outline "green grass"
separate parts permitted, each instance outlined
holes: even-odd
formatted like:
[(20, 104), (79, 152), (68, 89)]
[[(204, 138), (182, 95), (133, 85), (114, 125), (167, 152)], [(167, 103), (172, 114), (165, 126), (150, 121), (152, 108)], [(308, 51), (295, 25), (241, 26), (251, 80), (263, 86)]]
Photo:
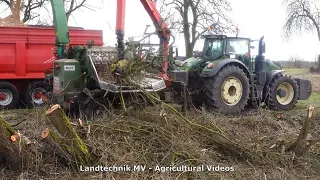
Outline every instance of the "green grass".
[(310, 97), (310, 98), (306, 100), (302, 100), (298, 101), (297, 105), (296, 105), (295, 109), (305, 109), (310, 106), (314, 106), (316, 110), (317, 109), (320, 109), (320, 93), (318, 92), (314, 92)]
[(285, 73), (289, 75), (306, 75), (304, 74), (308, 73), (308, 69), (299, 69), (289, 68), (284, 70), (287, 71)]

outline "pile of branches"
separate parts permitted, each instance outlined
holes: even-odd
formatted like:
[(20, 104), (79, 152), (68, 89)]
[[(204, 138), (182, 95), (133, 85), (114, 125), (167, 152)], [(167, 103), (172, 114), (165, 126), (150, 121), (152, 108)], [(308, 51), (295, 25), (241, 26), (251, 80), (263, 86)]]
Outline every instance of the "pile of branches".
[[(129, 76), (137, 81), (140, 81), (145, 75), (145, 73), (159, 74), (161, 69), (161, 63), (159, 57), (155, 56), (150, 59), (146, 60), (141, 57), (137, 56), (137, 46), (127, 45), (124, 54), (125, 52), (125, 59), (128, 63), (126, 67), (122, 69), (126, 77), (130, 77)], [(99, 64), (98, 60), (95, 64), (95, 67), (99, 76), (100, 80), (105, 81), (111, 83), (119, 83), (120, 81), (126, 84), (131, 84), (127, 81), (122, 81), (124, 78), (120, 78), (113, 73), (112, 70), (112, 66), (116, 64), (119, 60), (117, 56), (117, 51), (116, 53), (110, 54), (109, 60), (104, 62), (101, 61)]]
[(273, 141), (274, 145), (266, 148), (250, 146), (250, 142), (243, 139), (250, 139), (255, 137), (247, 137), (239, 138), (236, 134), (246, 133), (232, 128), (236, 123), (222, 129), (215, 119), (220, 117), (207, 112), (205, 110), (193, 111), (184, 116), (172, 106), (161, 102), (150, 94), (145, 94), (153, 101), (154, 107), (147, 107), (142, 110), (132, 109), (126, 114), (116, 115), (116, 118), (103, 118), (95, 122), (72, 121), (66, 116), (58, 105), (50, 107), (45, 113), (47, 130), (38, 133), (39, 139), (38, 143), (42, 144), (41, 152), (35, 153), (30, 148), (24, 137), (14, 130), (6, 123), (1, 120), (0, 151), (7, 152), (2, 156), (7, 167), (23, 167), (30, 168), (30, 164), (37, 159), (36, 154), (42, 153), (44, 158), (54, 154), (57, 158), (52, 161), (59, 161), (59, 165), (78, 172), (80, 165), (86, 166), (141, 165), (147, 166), (147, 172), (107, 173), (108, 177), (121, 179), (132, 178), (138, 178), (142, 176), (154, 177), (161, 176), (167, 179), (172, 178), (199, 179), (216, 178), (222, 176), (217, 172), (179, 172), (175, 173), (150, 171), (148, 169), (158, 166), (166, 167), (183, 165), (192, 167), (204, 165), (212, 165), (226, 167), (236, 166), (241, 163), (257, 167), (267, 167), (271, 169), (276, 165), (287, 164), (298, 157), (302, 156), (320, 140), (307, 138), (311, 127), (313, 107), (308, 108), (307, 117), (297, 138), (279, 142)]

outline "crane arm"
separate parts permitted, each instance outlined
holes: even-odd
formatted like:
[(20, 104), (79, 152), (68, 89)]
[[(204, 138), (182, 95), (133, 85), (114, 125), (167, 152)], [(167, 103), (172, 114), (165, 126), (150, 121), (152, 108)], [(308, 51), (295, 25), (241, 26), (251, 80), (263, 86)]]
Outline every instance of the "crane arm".
[(160, 14), (156, 8), (156, 2), (152, 0), (140, 0), (140, 1), (149, 15), (154, 24), (155, 27), (157, 32), (158, 32), (158, 36), (160, 40), (160, 51), (163, 63), (162, 65), (162, 69), (163, 73), (167, 73), (169, 63), (168, 62), (169, 51), (170, 31), (167, 25), (162, 18)]
[(70, 40), (69, 38), (69, 34), (67, 22), (67, 19), (65, 11), (64, 2), (63, 0), (50, 0), (53, 14), (53, 21), (55, 30), (55, 34), (57, 50), (57, 57), (58, 59), (65, 58), (66, 54), (65, 56), (64, 50), (65, 52), (65, 47), (69, 44)]
[[(169, 50), (170, 32), (167, 25), (166, 24), (163, 20), (159, 12), (157, 11), (156, 6), (156, 2), (153, 1), (155, 0), (140, 0), (140, 1), (144, 7), (151, 19), (152, 20), (157, 32), (158, 32), (158, 36), (160, 40), (160, 52), (163, 64), (162, 67), (163, 74), (162, 76), (166, 78), (166, 75), (168, 68), (169, 63), (168, 62)], [(116, 33), (118, 41), (118, 56), (119, 60), (123, 60), (125, 58), (124, 55), (124, 45), (123, 41), (124, 37), (125, 17), (125, 8), (126, 0), (117, 0), (117, 14), (116, 29)]]

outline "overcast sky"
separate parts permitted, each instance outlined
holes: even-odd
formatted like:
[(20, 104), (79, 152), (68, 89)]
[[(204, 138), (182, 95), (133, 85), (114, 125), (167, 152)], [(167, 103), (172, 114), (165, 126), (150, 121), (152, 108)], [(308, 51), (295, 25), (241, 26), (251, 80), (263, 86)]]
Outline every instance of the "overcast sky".
[[(267, 58), (278, 60), (283, 60), (287, 59), (291, 56), (297, 55), (302, 57), (309, 61), (313, 61), (317, 53), (319, 53), (320, 47), (316, 34), (306, 33), (301, 36), (296, 36), (291, 40), (285, 43), (282, 37), (282, 29), (285, 19), (285, 8), (281, 6), (281, 0), (231, 0), (233, 9), (232, 17), (238, 25), (242, 36), (246, 36), (256, 40), (264, 34), (266, 43)], [(70, 21), (70, 25), (80, 26), (89, 29), (98, 29), (103, 30), (104, 36), (104, 42), (108, 45), (114, 45), (116, 41), (115, 31), (116, 11), (116, 0), (103, 0), (104, 4), (99, 5), (102, 0), (89, 0), (99, 8), (94, 11), (87, 10), (75, 12), (74, 17), (76, 22)], [(154, 30), (153, 24), (139, 0), (127, 0), (125, 35), (126, 37), (133, 36), (139, 36), (143, 34), (146, 25), (149, 24), (153, 26), (149, 30), (150, 32)], [(184, 51), (184, 43), (182, 37), (177, 37), (176, 45), (178, 46), (180, 56)], [(156, 35), (152, 40), (158, 40)]]

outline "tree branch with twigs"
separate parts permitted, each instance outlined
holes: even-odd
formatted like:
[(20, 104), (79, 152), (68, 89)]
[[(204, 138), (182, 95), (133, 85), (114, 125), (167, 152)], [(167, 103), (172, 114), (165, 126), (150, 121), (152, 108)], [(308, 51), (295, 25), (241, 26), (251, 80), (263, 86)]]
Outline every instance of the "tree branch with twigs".
[(215, 24), (215, 28), (213, 29), (217, 34), (224, 33), (231, 31), (233, 26), (233, 22), (228, 14), (232, 9), (230, 3), (226, 0), (216, 1), (218, 0), (174, 0), (168, 1), (160, 0), (160, 5), (163, 11), (159, 11), (168, 25), (174, 25), (174, 28), (170, 31), (175, 31), (184, 35), (186, 53), (187, 57), (192, 57), (192, 52), (197, 41), (201, 36), (202, 34), (206, 32), (208, 27), (212, 27), (213, 24)]
[(319, 25), (320, 21), (320, 12), (317, 6), (318, 6), (317, 2), (313, 0), (284, 0), (282, 5), (286, 6), (287, 10), (287, 16), (285, 24), (283, 28), (284, 34), (286, 39), (288, 39), (295, 33), (302, 34), (300, 33), (311, 32), (315, 30), (316, 30), (319, 41), (320, 41), (320, 29)]

